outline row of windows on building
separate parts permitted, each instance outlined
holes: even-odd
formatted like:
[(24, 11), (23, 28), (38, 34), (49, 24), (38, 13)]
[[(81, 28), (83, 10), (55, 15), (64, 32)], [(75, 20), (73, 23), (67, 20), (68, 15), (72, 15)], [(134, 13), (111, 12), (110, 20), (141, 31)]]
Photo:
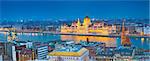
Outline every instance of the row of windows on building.
[(77, 57), (49, 57), (49, 59), (66, 59), (75, 60), (79, 60), (81, 58)]

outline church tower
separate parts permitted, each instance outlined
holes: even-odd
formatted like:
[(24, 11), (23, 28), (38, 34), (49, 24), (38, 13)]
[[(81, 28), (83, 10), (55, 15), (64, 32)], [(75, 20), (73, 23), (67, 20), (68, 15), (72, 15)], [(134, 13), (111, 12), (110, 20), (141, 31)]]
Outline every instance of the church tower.
[(90, 19), (87, 15), (84, 19), (83, 25), (85, 26), (89, 26), (91, 23)]
[(125, 20), (124, 18), (123, 22), (122, 27), (121, 40), (121, 44), (124, 46), (131, 46), (131, 44), (130, 40), (125, 34), (125, 25), (124, 27), (125, 23), (124, 25)]
[(80, 24), (80, 19), (78, 17), (77, 23), (77, 27), (80, 27), (81, 23)]
[(83, 25), (84, 27), (84, 33), (88, 33), (88, 27), (91, 23), (90, 19), (87, 15), (84, 19)]

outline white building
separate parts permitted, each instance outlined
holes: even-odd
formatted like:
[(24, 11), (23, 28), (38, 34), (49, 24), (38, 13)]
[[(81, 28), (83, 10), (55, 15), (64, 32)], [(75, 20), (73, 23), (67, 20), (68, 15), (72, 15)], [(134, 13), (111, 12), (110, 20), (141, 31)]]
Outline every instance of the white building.
[(17, 61), (16, 55), (16, 51), (14, 50), (16, 50), (14, 45), (13, 47), (12, 45), (12, 57), (13, 61)]
[(140, 33), (143, 32), (143, 27), (137, 27), (135, 28), (136, 32)]
[(46, 59), (48, 54), (48, 46), (44, 45), (41, 45), (37, 47), (37, 59)]
[(0, 61), (3, 61), (2, 55), (0, 55)]
[(146, 26), (145, 28), (144, 26), (144, 34), (150, 34), (150, 26)]
[(27, 48), (32, 48), (33, 44), (33, 42), (27, 42), (26, 45)]
[(22, 46), (20, 45), (25, 45), (27, 49), (28, 48), (32, 48), (33, 44), (33, 42), (29, 41), (25, 42), (27, 41), (16, 41), (16, 44)]
[(73, 46), (75, 47), (72, 48), (68, 47), (70, 48), (66, 47), (62, 48), (54, 50), (54, 51), (48, 54), (48, 56), (47, 56), (49, 61), (89, 61), (89, 51), (85, 48)]

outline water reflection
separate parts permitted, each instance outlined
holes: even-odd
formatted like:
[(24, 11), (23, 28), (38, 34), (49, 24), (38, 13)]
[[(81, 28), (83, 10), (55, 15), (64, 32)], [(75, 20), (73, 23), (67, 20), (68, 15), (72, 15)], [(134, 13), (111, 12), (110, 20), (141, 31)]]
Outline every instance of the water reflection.
[[(58, 41), (63, 40), (61, 41), (68, 40), (72, 40), (76, 42), (77, 43), (81, 41), (86, 41), (88, 37), (89, 41), (93, 41), (102, 42), (106, 43), (106, 46), (109, 47), (117, 47), (121, 45), (121, 40), (118, 36), (118, 38), (106, 37), (92, 36), (82, 36), (68, 35), (57, 35), (46, 33), (17, 33), (18, 40), (23, 41), (28, 41), (26, 40), (35, 41), (43, 42), (52, 41), (56, 41), (56, 40)], [(150, 38), (142, 38), (130, 37), (131, 44), (135, 46), (136, 47), (146, 49), (150, 49), (149, 45), (150, 47)], [(8, 33), (6, 32), (0, 32), (0, 41), (7, 41), (7, 37)]]
[(116, 38), (104, 37), (90, 36), (77, 36), (73, 35), (75, 36), (69, 35), (61, 35), (61, 40), (72, 40), (76, 42), (77, 43), (79, 43), (81, 41), (86, 41), (88, 37), (89, 41), (103, 42), (107, 44), (105, 45), (108, 47), (116, 47)]

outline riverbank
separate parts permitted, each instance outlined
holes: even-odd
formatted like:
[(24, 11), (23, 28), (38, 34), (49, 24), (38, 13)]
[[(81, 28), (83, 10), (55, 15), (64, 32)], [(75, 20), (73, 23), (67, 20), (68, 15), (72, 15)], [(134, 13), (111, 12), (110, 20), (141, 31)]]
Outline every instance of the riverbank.
[[(29, 31), (21, 32), (17, 31), (17, 33), (45, 33), (57, 35), (69, 35), (82, 36), (94, 36), (107, 37), (121, 37), (121, 35), (119, 34), (113, 34), (109, 35), (97, 34), (90, 33), (86, 34), (72, 33), (65, 33), (57, 32), (43, 31)], [(142, 38), (150, 38), (150, 36), (146, 36), (134, 35), (130, 35), (132, 34), (126, 36), (130, 37), (134, 37), (137, 38), (135, 37)], [(0, 31), (1, 32), (9, 32), (7, 31)]]

